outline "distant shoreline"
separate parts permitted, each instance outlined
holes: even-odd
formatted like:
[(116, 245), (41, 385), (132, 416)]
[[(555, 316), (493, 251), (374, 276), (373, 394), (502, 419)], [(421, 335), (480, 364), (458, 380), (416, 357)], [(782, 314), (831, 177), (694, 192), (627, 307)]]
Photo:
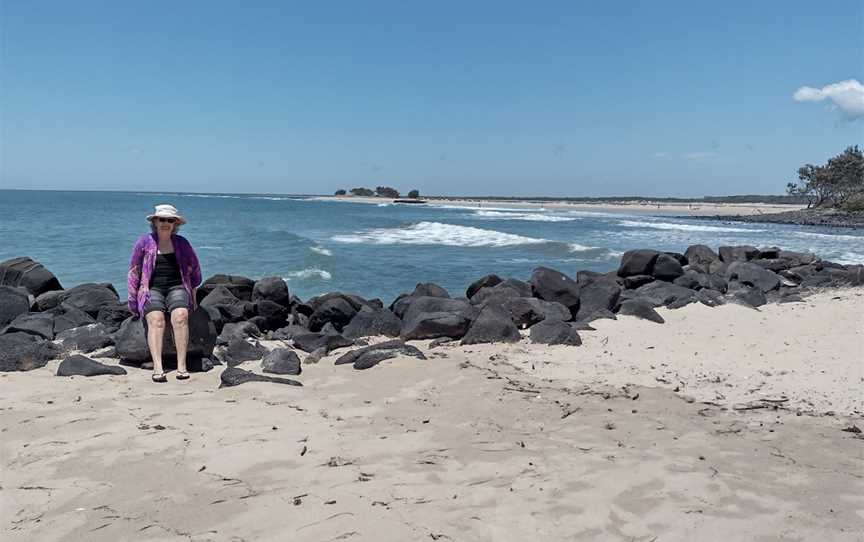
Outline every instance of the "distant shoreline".
[[(707, 202), (703, 200), (651, 199), (599, 199), (588, 201), (578, 201), (563, 199), (539, 200), (535, 198), (518, 199), (514, 198), (464, 198), (430, 197), (423, 196), (430, 206), (446, 205), (470, 208), (479, 208), (502, 206), (536, 209), (541, 208), (579, 210), (594, 212), (630, 214), (653, 214), (696, 217), (706, 217), (719, 216), (724, 217), (760, 215), (802, 210), (806, 206), (799, 204), (786, 204), (751, 202), (741, 203)], [(312, 199), (324, 201), (340, 201), (371, 204), (394, 203), (392, 198), (354, 196), (319, 196)]]

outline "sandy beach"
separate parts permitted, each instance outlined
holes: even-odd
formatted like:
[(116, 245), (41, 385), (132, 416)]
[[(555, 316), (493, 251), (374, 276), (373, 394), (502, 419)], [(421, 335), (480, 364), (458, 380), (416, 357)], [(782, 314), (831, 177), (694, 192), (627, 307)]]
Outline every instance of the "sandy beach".
[[(426, 361), (400, 356), (363, 372), (332, 364), (344, 349), (303, 367), (302, 388), (260, 382), (219, 390), (220, 366), (185, 383), (151, 384), (148, 371), (131, 368), (126, 376), (56, 377), (57, 361), (32, 372), (0, 373), (3, 540), (311, 540), (619, 540), (623, 541), (716, 540), (860, 540), (864, 527), (864, 440), (856, 428), (864, 430), (864, 363), (864, 289), (829, 290), (796, 303), (749, 308), (733, 305), (711, 308), (696, 304), (677, 310), (658, 309), (668, 323), (662, 325), (625, 316), (593, 322), (596, 330), (582, 332), (582, 347), (548, 347), (528, 344), (459, 346), (456, 342), (430, 349), (428, 341), (413, 342), (430, 358)], [(245, 362), (242, 367), (259, 372), (259, 362)]]
[[(533, 201), (511, 200), (443, 198), (434, 197), (426, 199), (428, 205), (479, 208), (499, 207), (521, 209), (553, 209), (605, 213), (640, 214), (678, 216), (746, 216), (799, 210), (805, 207), (801, 205), (758, 203), (716, 203), (702, 202), (690, 204), (646, 199), (621, 202), (578, 203), (565, 201)], [(316, 199), (328, 201), (342, 201), (374, 204), (389, 203), (394, 200), (388, 198), (353, 196), (325, 196)]]

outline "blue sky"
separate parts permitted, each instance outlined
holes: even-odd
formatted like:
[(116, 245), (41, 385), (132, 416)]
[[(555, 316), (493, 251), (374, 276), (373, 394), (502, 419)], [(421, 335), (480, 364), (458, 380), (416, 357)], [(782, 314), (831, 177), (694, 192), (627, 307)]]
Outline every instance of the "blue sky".
[(797, 2), (575, 2), (261, 2), (121, 2), (4, 0), (1, 4), (0, 188), (15, 188), (304, 193), (332, 193), (335, 189), (384, 184), (428, 194), (592, 196), (607, 195), (700, 196), (710, 194), (780, 193), (802, 163), (820, 163), (852, 144), (864, 143), (864, 121), (855, 108), (864, 97), (855, 86), (840, 100), (827, 85), (853, 80), (864, 83), (864, 3), (859, 1)]

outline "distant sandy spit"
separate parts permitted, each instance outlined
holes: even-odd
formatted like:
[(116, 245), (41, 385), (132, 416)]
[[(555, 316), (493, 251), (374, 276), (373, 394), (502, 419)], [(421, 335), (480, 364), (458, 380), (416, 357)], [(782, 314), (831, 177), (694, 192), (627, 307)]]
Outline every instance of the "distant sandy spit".
[[(493, 207), (519, 209), (552, 209), (608, 213), (680, 216), (731, 216), (740, 215), (744, 216), (784, 212), (803, 209), (802, 205), (755, 203), (697, 203), (687, 204), (648, 200), (638, 200), (622, 202), (575, 203), (564, 201), (545, 201), (541, 202), (500, 200), (477, 200), (453, 198), (431, 198), (425, 201), (431, 206), (448, 206), (472, 208), (488, 208)], [(325, 196), (312, 198), (323, 201), (338, 201), (373, 204), (391, 204), (395, 200), (387, 198), (347, 196)]]
[[(131, 368), (125, 376), (55, 377), (57, 362), (28, 373), (0, 373), (0, 538), (5, 541), (83, 540), (92, 541), (143, 540), (465, 541), (584, 540), (641, 541), (821, 540), (860, 541), (864, 526), (864, 425), (864, 320), (864, 288), (819, 293), (800, 303), (763, 306), (758, 310), (732, 305), (714, 308), (697, 305), (662, 312), (666, 325), (623, 317), (595, 322), (596, 331), (582, 332), (582, 347), (542, 347), (524, 340), (515, 344), (430, 347), (428, 340), (416, 343), (429, 358), (424, 361), (400, 356), (363, 372), (332, 363), (346, 348), (302, 369), (303, 388), (258, 382), (219, 390), (220, 367), (184, 382), (152, 385), (148, 372)], [(242, 367), (259, 372), (259, 362), (246, 362)]]

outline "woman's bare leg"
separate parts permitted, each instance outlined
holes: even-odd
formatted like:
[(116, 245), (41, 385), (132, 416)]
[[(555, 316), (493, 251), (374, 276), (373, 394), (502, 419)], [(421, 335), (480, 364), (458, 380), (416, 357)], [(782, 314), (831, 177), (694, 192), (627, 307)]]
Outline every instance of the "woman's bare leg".
[(165, 319), (164, 314), (160, 311), (152, 311), (146, 314), (146, 320), (148, 325), (147, 338), (148, 345), (154, 366), (153, 368), (154, 374), (160, 374), (164, 372), (163, 366), (162, 353), (165, 328)]
[(187, 354), (189, 334), (188, 323), (188, 309), (184, 308), (176, 308), (171, 313), (171, 322), (177, 355), (177, 369), (178, 373), (187, 373)]

